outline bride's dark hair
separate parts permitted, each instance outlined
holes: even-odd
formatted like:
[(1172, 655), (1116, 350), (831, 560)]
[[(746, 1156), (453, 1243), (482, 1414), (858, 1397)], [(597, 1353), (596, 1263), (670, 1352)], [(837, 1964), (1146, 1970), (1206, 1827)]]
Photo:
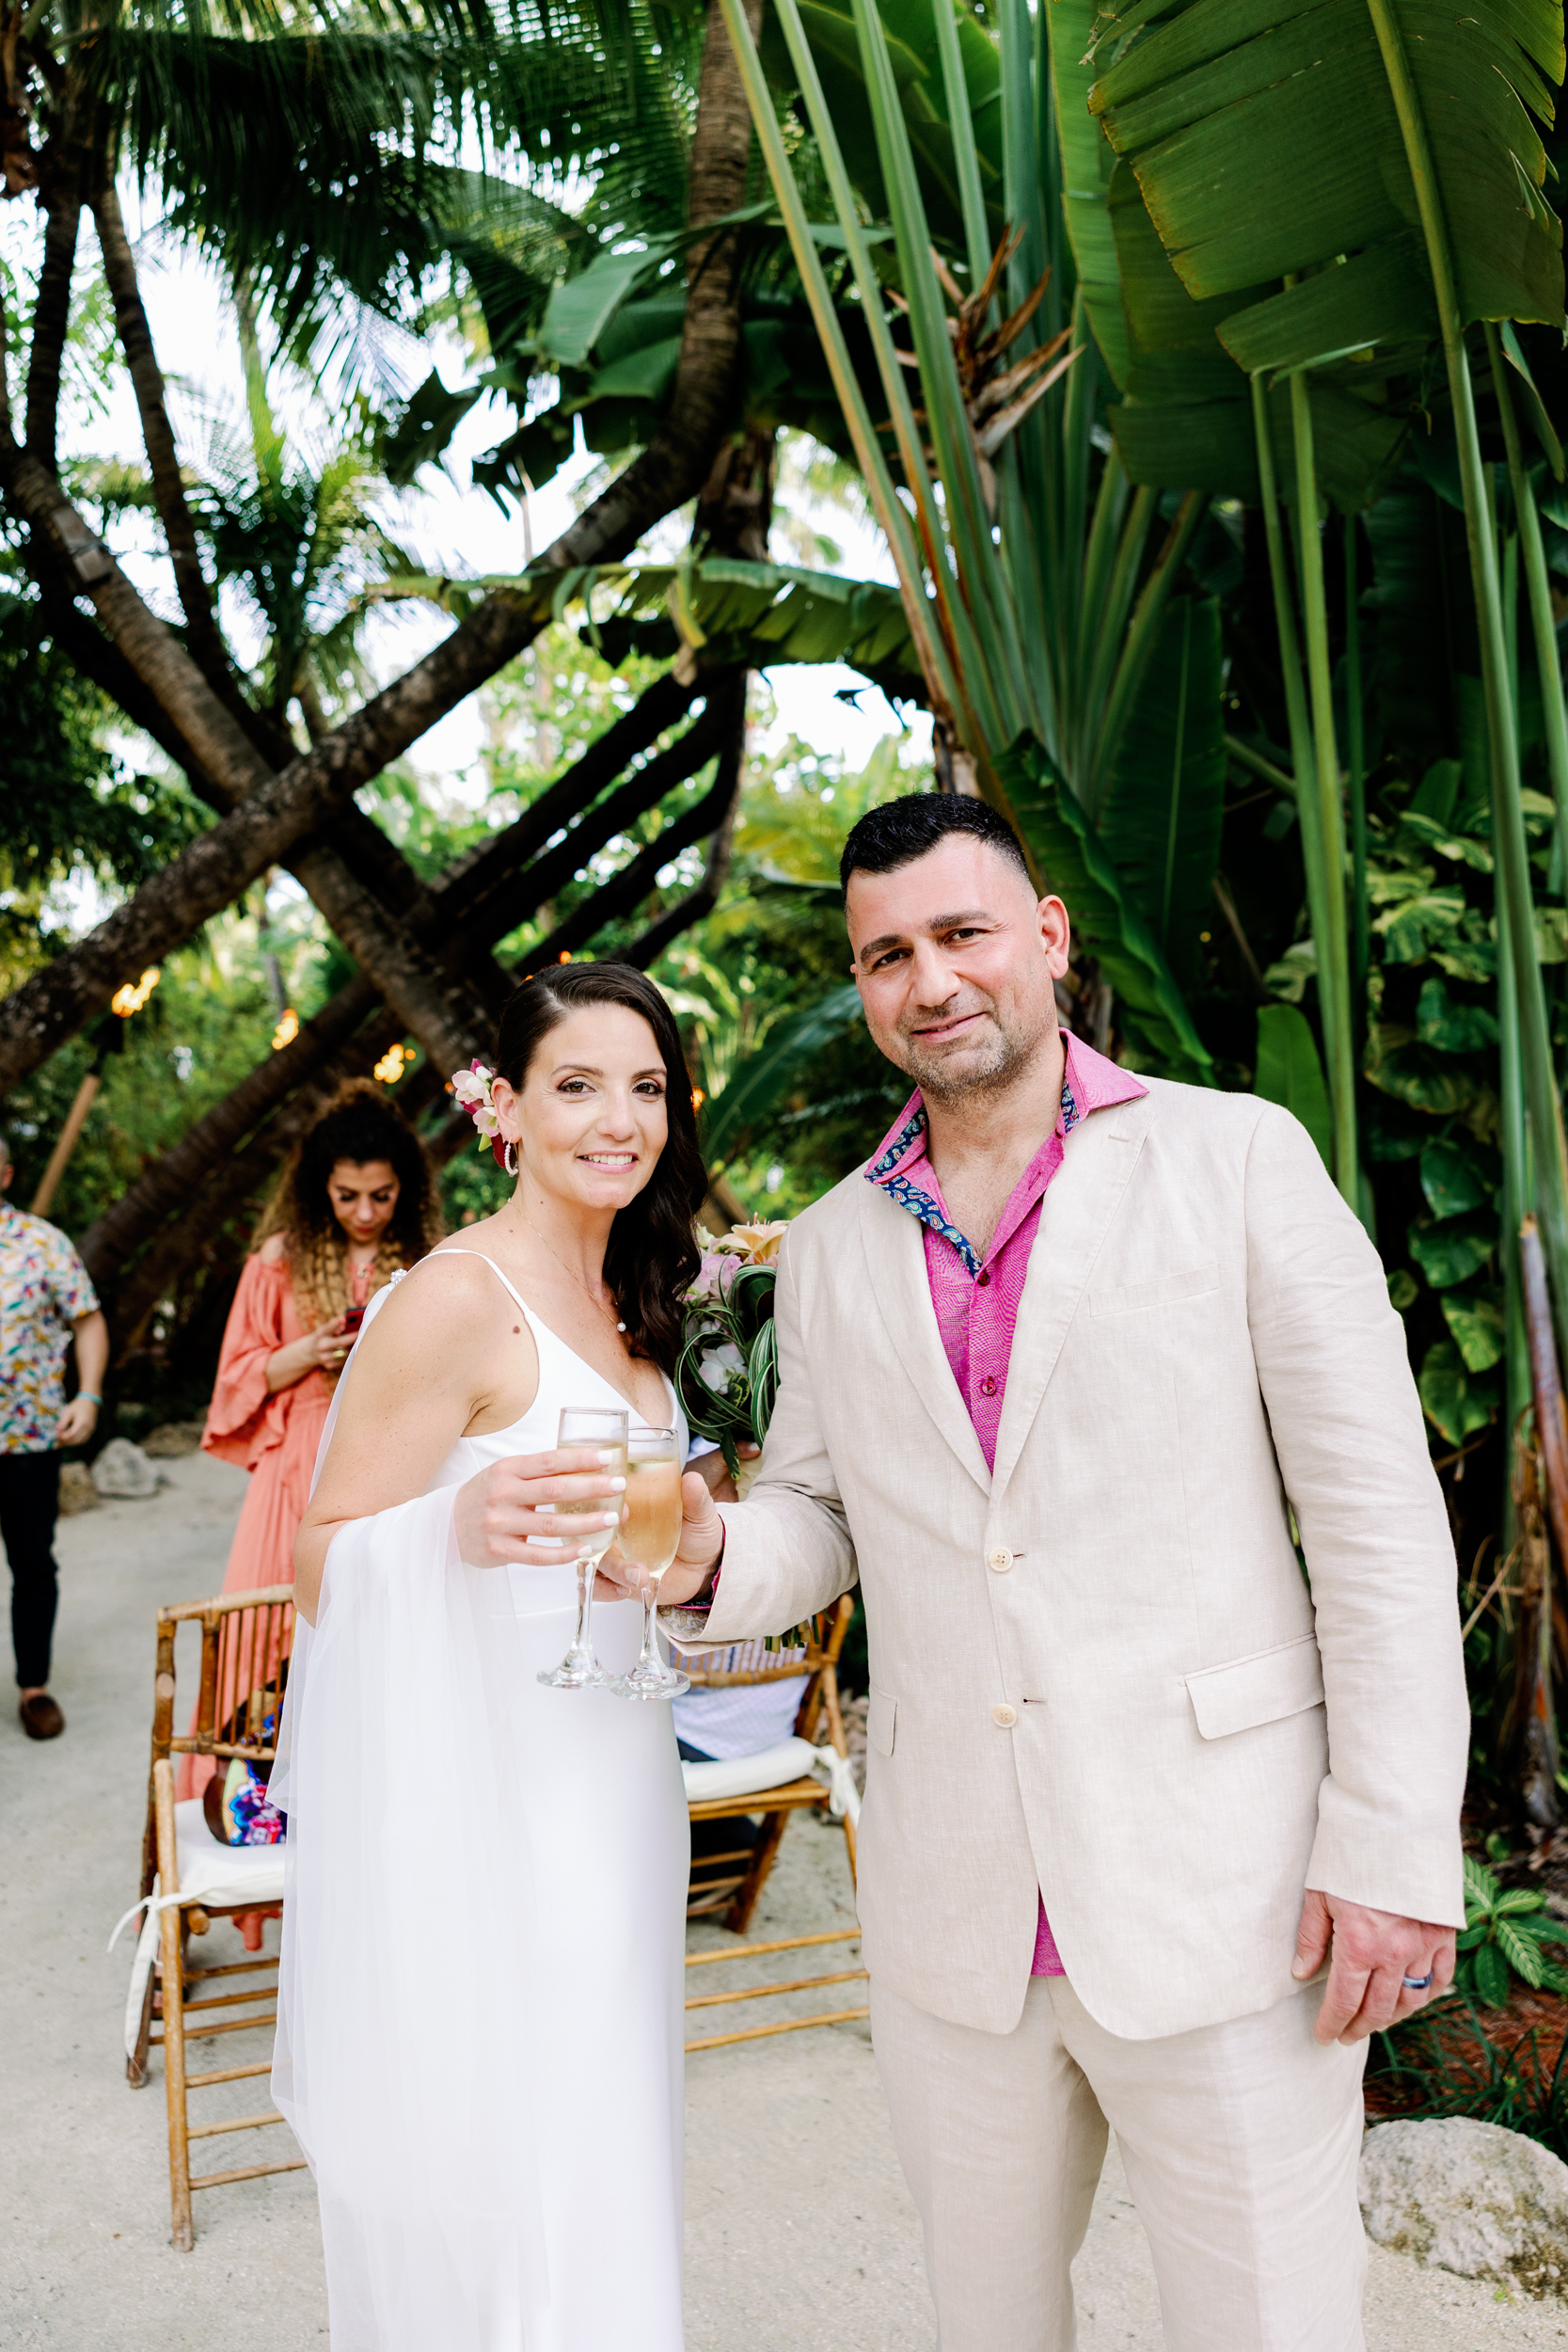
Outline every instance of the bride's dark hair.
[(497, 1040), (496, 1072), (520, 1094), (535, 1054), (546, 1037), (571, 1012), (596, 1004), (621, 1006), (644, 1017), (654, 1033), (665, 1067), (668, 1139), (648, 1184), (614, 1217), (604, 1262), (604, 1278), (625, 1324), (629, 1349), (673, 1373), (682, 1343), (682, 1297), (701, 1264), (692, 1225), (708, 1187), (698, 1141), (691, 1084), (677, 1026), (661, 993), (641, 971), (626, 963), (596, 961), (547, 968), (520, 985), (503, 1010)]

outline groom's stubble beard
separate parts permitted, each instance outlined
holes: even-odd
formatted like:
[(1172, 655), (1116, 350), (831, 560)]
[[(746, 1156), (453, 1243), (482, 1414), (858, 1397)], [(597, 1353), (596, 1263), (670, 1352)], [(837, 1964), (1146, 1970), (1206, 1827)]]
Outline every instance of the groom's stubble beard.
[(923, 1048), (920, 1040), (900, 1027), (896, 1036), (901, 1052), (892, 1057), (920, 1089), (923, 1096), (945, 1108), (1001, 1094), (1028, 1075), (1053, 1024), (1048, 1016), (1033, 1028), (1005, 1025), (993, 1000), (976, 989), (974, 1004), (922, 1008), (909, 1016), (913, 1025), (923, 1025), (942, 1017), (956, 1018), (968, 1011), (989, 1011), (995, 1031), (988, 1048), (976, 1058), (966, 1058), (958, 1069), (951, 1066), (950, 1058)]

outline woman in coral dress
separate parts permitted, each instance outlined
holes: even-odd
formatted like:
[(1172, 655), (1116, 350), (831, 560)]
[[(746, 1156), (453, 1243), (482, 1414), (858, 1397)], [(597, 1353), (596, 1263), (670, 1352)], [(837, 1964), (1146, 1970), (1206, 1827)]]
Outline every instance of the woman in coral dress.
[[(377, 1085), (362, 1080), (346, 1086), (291, 1155), (258, 1231), (258, 1248), (245, 1263), (227, 1325), (202, 1448), (252, 1472), (221, 1587), (226, 1594), (293, 1582), (293, 1541), (309, 1497), (318, 1445), (338, 1377), (371, 1297), (399, 1271), (416, 1263), (443, 1234), (434, 1173), (420, 1143)], [(215, 1770), (211, 1758), (182, 1757), (176, 1794), (198, 1796)]]

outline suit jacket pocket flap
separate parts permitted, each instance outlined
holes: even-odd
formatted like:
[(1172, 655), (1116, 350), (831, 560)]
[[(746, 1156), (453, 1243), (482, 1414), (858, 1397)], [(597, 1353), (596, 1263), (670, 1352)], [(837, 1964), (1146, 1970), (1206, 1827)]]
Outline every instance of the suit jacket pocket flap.
[(1096, 1319), (1180, 1303), (1212, 1293), (1219, 1287), (1218, 1262), (1212, 1262), (1148, 1280), (1128, 1284), (1101, 1286), (1090, 1293), (1090, 1310)]
[(895, 1697), (872, 1685), (869, 1691), (866, 1729), (867, 1742), (870, 1747), (885, 1756), (891, 1756), (895, 1743), (896, 1703)]
[(1314, 1634), (1291, 1643), (1186, 1677), (1185, 1680), (1202, 1737), (1212, 1740), (1279, 1720), (1323, 1703), (1324, 1694), (1321, 1657)]

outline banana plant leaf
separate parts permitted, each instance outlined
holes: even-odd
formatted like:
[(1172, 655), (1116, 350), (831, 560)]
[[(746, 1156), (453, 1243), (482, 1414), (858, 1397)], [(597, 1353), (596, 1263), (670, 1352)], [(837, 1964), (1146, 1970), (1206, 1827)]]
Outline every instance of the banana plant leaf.
[(1287, 1109), (1305, 1126), (1332, 1173), (1332, 1116), (1320, 1055), (1309, 1023), (1298, 1008), (1285, 1004), (1260, 1006), (1258, 1012), (1254, 1093)]
[(1075, 795), (1063, 784), (1037, 740), (1021, 737), (998, 764), (1011, 809), (1052, 889), (1068, 902), (1076, 934), (1094, 956), (1118, 998), (1118, 1021), (1133, 1051), (1125, 1057), (1131, 1063), (1188, 1083), (1212, 1083), (1212, 1057), (1197, 1033), (1180, 992), (1150, 928), (1137, 909), (1105, 847)]
[[(1118, 153), (1130, 156), (1153, 221), (1183, 283), (1200, 300), (1358, 255), (1407, 232), (1417, 209), (1402, 132), (1372, 21), (1362, 0), (1204, 0), (1135, 41), (1095, 83), (1088, 101)], [(1564, 304), (1560, 227), (1544, 198), (1546, 154), (1527, 108), (1552, 119), (1550, 89), (1565, 70), (1561, 13), (1549, 0), (1481, 0), (1462, 17), (1418, 0), (1393, 0), (1424, 118), (1450, 126), (1434, 150), (1440, 202), (1451, 238), (1462, 317), (1560, 323)], [(1335, 317), (1342, 305), (1365, 341), (1402, 334), (1410, 297), (1394, 272), (1336, 278), (1317, 301), (1311, 340), (1347, 347)], [(1113, 14), (1101, 46), (1120, 29)]]
[(760, 669), (781, 663), (845, 663), (901, 697), (920, 696), (921, 679), (898, 591), (884, 583), (725, 557), (686, 564), (616, 565), (458, 580), (436, 575), (398, 575), (371, 592), (379, 598), (428, 598), (461, 618), (492, 590), (512, 590), (540, 615), (559, 620), (580, 609), (587, 631), (611, 660), (635, 651), (658, 659), (703, 648), (719, 660)]
[[(1163, 488), (1199, 487), (1256, 504), (1259, 496), (1259, 461), (1248, 378), (1251, 346), (1239, 332), (1245, 322), (1262, 320), (1307, 287), (1259, 304), (1256, 286), (1195, 300), (1159, 238), (1133, 168), (1122, 158), (1112, 175), (1108, 205), (1122, 288), (1129, 359), (1125, 401), (1111, 411), (1113, 429), (1130, 480)], [(1392, 474), (1406, 437), (1407, 421), (1383, 405), (1381, 384), (1360, 382), (1349, 368), (1330, 381), (1317, 375), (1308, 388), (1320, 485), (1343, 512), (1356, 512), (1372, 502)], [(1278, 383), (1269, 395), (1268, 410), (1276, 477), (1293, 496), (1295, 457), (1289, 389)], [(1436, 317), (1416, 252), (1403, 250), (1427, 317)], [(1358, 349), (1374, 338), (1344, 329), (1347, 349)], [(1295, 364), (1285, 358), (1266, 362), (1274, 370)], [(1307, 339), (1323, 341), (1331, 331), (1323, 326)], [(1345, 279), (1360, 264), (1332, 276)]]
[[(933, 233), (945, 242), (962, 238), (962, 214), (958, 164), (928, 0), (883, 0), (879, 9), (898, 104), (913, 155), (923, 204)], [(873, 107), (852, 8), (802, 0), (800, 18), (840, 141), (854, 163), (856, 180), (872, 220), (888, 217), (889, 197), (875, 130)], [(997, 230), (1002, 222), (1001, 122), (997, 101), (1001, 66), (994, 44), (966, 12), (958, 24), (982, 185)], [(781, 95), (797, 89), (798, 81), (773, 11), (764, 17), (760, 49), (770, 84)]]
[(1148, 927), (1174, 976), (1189, 986), (1198, 977), (1201, 920), (1212, 911), (1212, 883), (1219, 864), (1227, 765), (1221, 701), (1223, 666), (1219, 599), (1179, 596), (1167, 611), (1148, 674), (1132, 707), (1100, 820), (1101, 833), (1129, 898)]
[(784, 1094), (802, 1081), (815, 1055), (847, 1033), (863, 1016), (858, 988), (852, 983), (831, 992), (816, 1003), (775, 1024), (762, 1051), (749, 1057), (708, 1108), (704, 1134), (705, 1153), (710, 1164), (724, 1161), (754, 1122)]
[(1096, 0), (1050, 0), (1045, 8), (1055, 132), (1062, 179), (1062, 215), (1093, 333), (1111, 377), (1119, 390), (1126, 390), (1132, 357), (1123, 294), (1122, 264), (1111, 215), (1110, 197), (1117, 158), (1087, 105), (1094, 72), (1087, 53), (1098, 13)]

